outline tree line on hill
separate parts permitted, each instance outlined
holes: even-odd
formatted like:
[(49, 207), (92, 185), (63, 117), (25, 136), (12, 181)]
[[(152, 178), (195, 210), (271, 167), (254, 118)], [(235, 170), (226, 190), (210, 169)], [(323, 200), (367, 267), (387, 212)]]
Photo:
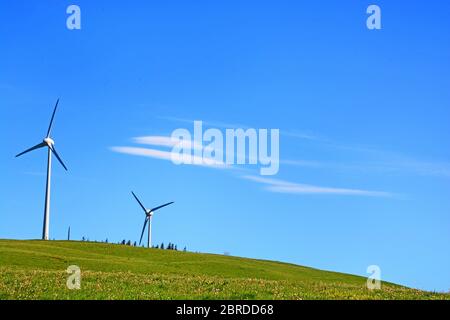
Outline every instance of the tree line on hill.
[[(152, 246), (153, 250), (154, 249), (171, 250), (178, 251), (178, 247), (176, 244), (169, 242), (167, 246), (166, 247), (163, 241), (160, 245)], [(124, 245), (136, 247), (138, 246), (136, 241), (132, 242), (133, 241), (129, 240), (128, 241), (124, 239), (124, 240), (117, 242), (117, 244), (122, 245)], [(89, 242), (91, 241), (87, 238), (83, 237), (81, 241), (85, 242)], [(109, 243), (108, 239), (104, 240), (106, 241), (99, 241), (102, 243)], [(183, 251), (186, 252), (188, 248), (184, 247)], [(146, 245), (142, 245), (143, 248)], [(93, 241), (96, 242), (100, 242), (98, 241)]]

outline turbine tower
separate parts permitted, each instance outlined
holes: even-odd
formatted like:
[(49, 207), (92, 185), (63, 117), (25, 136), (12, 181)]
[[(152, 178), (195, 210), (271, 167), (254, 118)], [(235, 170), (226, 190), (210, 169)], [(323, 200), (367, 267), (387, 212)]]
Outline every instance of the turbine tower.
[(145, 219), (140, 239), (139, 245), (141, 245), (144, 233), (147, 223), (149, 224), (148, 229), (148, 236), (147, 247), (151, 249), (151, 231), (152, 217), (155, 211), (172, 204), (175, 202), (170, 202), (152, 209), (146, 209), (142, 203), (134, 193), (133, 191), (132, 194), (143, 210), (146, 216)]
[(34, 150), (46, 147), (48, 148), (47, 176), (46, 187), (45, 203), (44, 216), (43, 229), (42, 240), (49, 240), (49, 229), (50, 207), (50, 202), (51, 170), (52, 154), (54, 154), (57, 159), (66, 171), (68, 170), (58, 154), (55, 148), (55, 144), (54, 140), (50, 137), (51, 133), (52, 126), (56, 111), (59, 103), (59, 99), (58, 99), (55, 106), (48, 129), (46, 136), (41, 143), (17, 155), (16, 154), (16, 158)]

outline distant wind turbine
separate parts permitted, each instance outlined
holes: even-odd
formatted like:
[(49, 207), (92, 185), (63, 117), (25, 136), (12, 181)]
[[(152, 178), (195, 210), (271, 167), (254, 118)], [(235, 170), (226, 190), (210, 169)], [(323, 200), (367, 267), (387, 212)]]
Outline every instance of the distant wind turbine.
[(132, 194), (143, 210), (146, 216), (145, 219), (140, 239), (139, 245), (141, 245), (144, 233), (147, 223), (149, 224), (148, 229), (148, 242), (147, 244), (148, 248), (151, 248), (151, 233), (152, 217), (155, 211), (172, 204), (175, 202), (170, 202), (152, 209), (146, 209), (142, 203), (134, 193), (133, 191)]
[(66, 171), (68, 170), (58, 154), (54, 146), (55, 142), (50, 137), (52, 126), (56, 111), (59, 103), (59, 99), (58, 99), (55, 106), (48, 129), (47, 134), (43, 141), (35, 146), (15, 156), (19, 157), (25, 154), (34, 150), (46, 147), (48, 148), (47, 178), (46, 187), (45, 205), (44, 214), (43, 230), (42, 239), (45, 240), (49, 240), (49, 229), (50, 207), (50, 193), (51, 171), (51, 166), (52, 154), (54, 154), (57, 159)]

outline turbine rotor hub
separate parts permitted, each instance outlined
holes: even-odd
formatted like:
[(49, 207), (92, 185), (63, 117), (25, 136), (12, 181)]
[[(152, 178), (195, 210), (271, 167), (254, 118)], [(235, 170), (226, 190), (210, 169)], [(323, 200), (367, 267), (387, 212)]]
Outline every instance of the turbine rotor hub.
[(50, 138), (45, 138), (44, 140), (44, 144), (45, 143), (49, 146), (53, 146), (55, 144), (54, 140), (53, 140)]

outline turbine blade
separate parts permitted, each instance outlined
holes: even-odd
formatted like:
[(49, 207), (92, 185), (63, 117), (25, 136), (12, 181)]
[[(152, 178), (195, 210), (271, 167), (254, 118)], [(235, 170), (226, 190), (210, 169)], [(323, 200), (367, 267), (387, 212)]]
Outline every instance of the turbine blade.
[(59, 97), (58, 99), (55, 106), (51, 119), (48, 129), (46, 138), (50, 137), (50, 135), (52, 127), (53, 122), (55, 115), (59, 102)]
[(42, 148), (48, 145), (43, 142), (39, 144), (31, 148), (30, 148), (23, 152), (15, 156), (15, 157), (19, 157), (27, 153), (37, 149)]
[(145, 219), (145, 220), (141, 235), (139, 245), (141, 245), (143, 236), (144, 234), (145, 228), (147, 224), (148, 220), (147, 216)]
[(68, 171), (67, 167), (65, 165), (58, 154), (54, 146), (51, 146), (50, 148), (53, 153), (56, 157), (57, 159), (64, 168), (67, 172)]
[(171, 203), (167, 203), (158, 207), (151, 209), (152, 212), (156, 211), (160, 209), (169, 205), (173, 204), (175, 202), (169, 202)]
[(134, 193), (132, 190), (132, 194), (143, 210), (144, 210), (145, 214), (147, 214), (147, 210), (146, 209), (139, 199), (138, 198)]

